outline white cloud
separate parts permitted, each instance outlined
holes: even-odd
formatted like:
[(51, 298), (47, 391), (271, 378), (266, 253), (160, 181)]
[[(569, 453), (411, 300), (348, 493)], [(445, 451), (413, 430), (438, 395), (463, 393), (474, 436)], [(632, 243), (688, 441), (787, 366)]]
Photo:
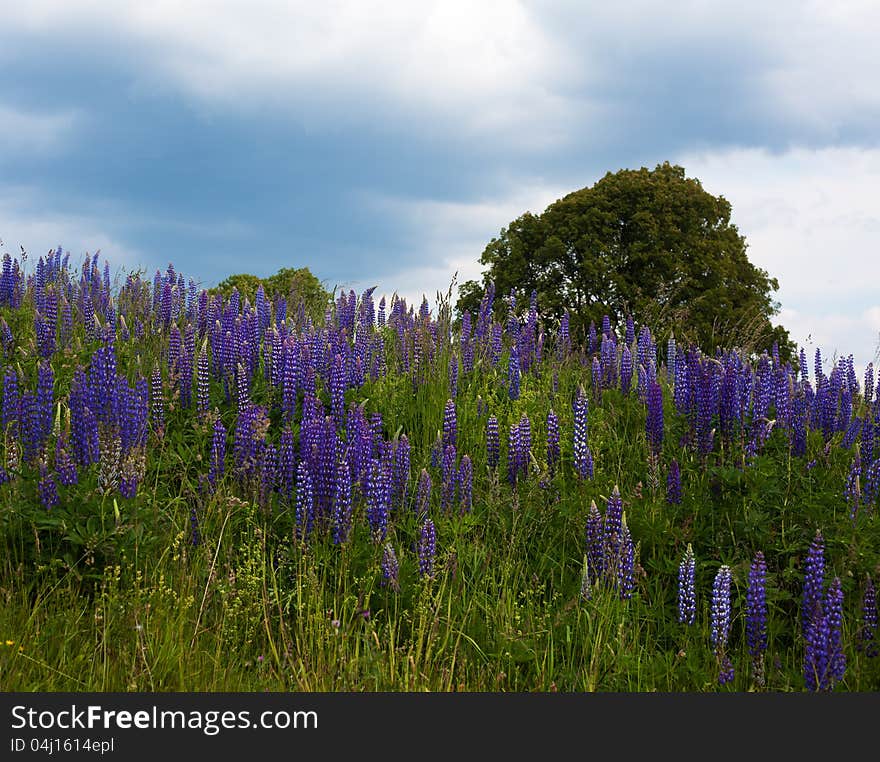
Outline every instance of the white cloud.
[(436, 305), (436, 292), (446, 293), (454, 277), (456, 285), (452, 292), (453, 303), (458, 299), (457, 286), (470, 279), (480, 281), (483, 269), (478, 260), (488, 242), (513, 220), (528, 211), (539, 215), (549, 205), (570, 191), (538, 181), (525, 181), (514, 191), (504, 196), (484, 199), (470, 203), (441, 201), (430, 199), (409, 199), (370, 196), (363, 202), (380, 214), (389, 216), (410, 233), (413, 249), (412, 261), (430, 263), (388, 274), (378, 284), (357, 283), (349, 286), (357, 290), (377, 284), (377, 299), (383, 292), (389, 298), (395, 292), (417, 308), (425, 295), (431, 304)]
[(779, 319), (798, 343), (819, 345), (825, 355), (853, 353), (857, 361), (869, 362), (876, 352), (880, 321), (880, 213), (875, 202), (880, 191), (880, 149), (830, 148), (820, 150), (794, 149), (778, 155), (761, 150), (737, 150), (679, 156), (676, 161), (686, 168), (688, 176), (699, 178), (707, 191), (726, 197), (733, 207), (732, 219), (747, 240), (749, 260), (779, 280), (780, 288), (776, 295), (783, 308)]
[(569, 101), (546, 86), (571, 67), (566, 52), (553, 44), (519, 1), (508, 0), (480, 3), (457, 0), (406, 3), (375, 1), (310, 3), (261, 0), (250, 3), (164, 0), (148, 3), (106, 1), (34, 0), (14, 8), (3, 17), (8, 34), (17, 27), (31, 33), (87, 39), (108, 38), (136, 59), (140, 88), (178, 88), (225, 107), (271, 108), (292, 113), (307, 125), (324, 129), (335, 121), (356, 122), (366, 112), (371, 122), (383, 109), (394, 115), (383, 127), (393, 131), (395, 119), (416, 120), (429, 135), (436, 130), (457, 130), (461, 138), (489, 134), (531, 147), (558, 139), (561, 128), (576, 116)]
[(110, 263), (112, 269), (127, 268), (136, 268), (147, 263), (147, 259), (139, 252), (127, 245), (111, 232), (100, 219), (84, 214), (42, 211), (38, 193), (28, 187), (11, 187), (0, 193), (0, 238), (4, 245), (4, 250), (15, 256), (20, 255), (22, 246), (27, 253), (29, 262), (34, 262), (49, 251), (61, 246), (64, 251), (71, 253), (71, 266), (78, 266), (87, 253), (93, 255), (99, 251)]

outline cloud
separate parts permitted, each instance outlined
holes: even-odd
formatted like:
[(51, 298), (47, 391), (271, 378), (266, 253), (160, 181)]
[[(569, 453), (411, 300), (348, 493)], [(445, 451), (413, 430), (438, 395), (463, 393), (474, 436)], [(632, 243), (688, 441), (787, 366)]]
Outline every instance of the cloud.
[(876, 285), (880, 280), (880, 214), (875, 201), (880, 183), (880, 149), (850, 148), (796, 149), (779, 154), (755, 149), (686, 154), (675, 159), (690, 175), (699, 178), (707, 192), (724, 196), (732, 204), (732, 220), (747, 240), (749, 260), (779, 280), (780, 287), (776, 297), (784, 307), (779, 320), (799, 343), (811, 342), (829, 353), (852, 353), (869, 361), (876, 351), (880, 297)]
[(211, 108), (259, 110), (291, 114), (309, 129), (325, 129), (341, 123), (367, 124), (385, 112), (384, 131), (406, 130), (417, 122), (428, 136), (456, 131), (461, 139), (490, 135), (497, 141), (502, 135), (522, 148), (551, 143), (560, 135), (553, 125), (571, 122), (570, 102), (547, 86), (572, 64), (519, 2), (507, 0), (475, 4), (460, 0), (408, 3), (380, 2), (251, 2), (170, 2), (136, 3), (35, 0), (6, 13), (3, 24), (32, 36), (57, 37), (60, 33), (87, 46), (96, 41), (113, 40), (110, 49), (134, 62), (132, 92), (179, 90), (195, 96)]
[(71, 255), (71, 265), (76, 267), (87, 253), (93, 255), (100, 250), (103, 259), (107, 259), (113, 269), (136, 267), (147, 260), (142, 253), (130, 247), (113, 231), (108, 228), (105, 219), (82, 214), (46, 211), (41, 204), (39, 191), (23, 186), (4, 189), (0, 194), (0, 237), (7, 252), (16, 257), (23, 248), (32, 262), (59, 246)]
[[(78, 113), (74, 111), (64, 111), (57, 113), (39, 113), (18, 109), (0, 102), (0, 141), (8, 155), (13, 151), (31, 151), (56, 153), (68, 145), (80, 120)], [(0, 154), (0, 162), (4, 158)]]
[[(408, 261), (419, 264), (379, 272), (377, 293), (389, 295), (395, 292), (417, 306), (425, 295), (434, 304), (437, 289), (444, 293), (454, 280), (457, 286), (469, 279), (481, 280), (482, 268), (478, 260), (488, 242), (513, 220), (528, 211), (539, 214), (549, 205), (569, 192), (569, 188), (556, 187), (537, 179), (523, 181), (514, 191), (469, 202), (446, 201), (428, 198), (416, 199), (381, 196), (365, 196), (364, 203), (379, 214), (390, 216), (403, 231), (404, 246), (413, 253)], [(357, 280), (351, 287), (362, 288), (377, 284)], [(429, 293), (424, 288), (429, 282), (437, 287)], [(457, 287), (452, 292), (453, 301), (457, 301)]]

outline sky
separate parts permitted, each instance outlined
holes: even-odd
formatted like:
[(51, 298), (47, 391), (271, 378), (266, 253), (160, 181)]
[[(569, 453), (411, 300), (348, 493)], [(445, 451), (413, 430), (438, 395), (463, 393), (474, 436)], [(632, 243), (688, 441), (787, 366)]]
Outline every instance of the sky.
[(282, 267), (307, 267), (327, 286), (400, 294), (415, 303), (481, 274), (479, 255), (508, 223), (620, 169), (678, 163), (708, 191), (728, 199), (751, 261), (779, 280), (780, 321), (811, 357), (818, 346), (826, 358), (853, 354), (857, 369), (880, 356), (880, 70), (880, 4), (873, 2), (598, 2), (575, 0), (458, 2), (287, 1), (0, 0), (0, 238), (3, 250), (35, 258), (60, 245), (75, 261), (98, 250), (116, 271), (174, 269), (208, 287), (240, 271), (267, 277)]

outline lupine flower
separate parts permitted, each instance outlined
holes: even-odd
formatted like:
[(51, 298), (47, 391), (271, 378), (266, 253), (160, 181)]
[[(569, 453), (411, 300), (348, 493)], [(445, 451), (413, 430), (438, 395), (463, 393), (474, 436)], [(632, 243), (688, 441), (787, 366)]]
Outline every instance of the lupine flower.
[(38, 486), (38, 490), (41, 503), (48, 511), (56, 506), (60, 501), (55, 480), (46, 467), (42, 462), (40, 465), (40, 480)]
[(458, 487), (458, 474), (456, 466), (457, 456), (455, 445), (450, 444), (445, 447), (442, 463), (442, 481), (441, 510), (449, 510), (454, 503)]
[(226, 439), (227, 433), (219, 417), (214, 422), (211, 454), (210, 469), (208, 478), (212, 491), (216, 489), (217, 484), (224, 474), (225, 470)]
[(351, 474), (347, 463), (343, 460), (338, 464), (332, 518), (333, 540), (334, 544), (341, 544), (346, 542), (351, 531), (352, 511), (352, 483)]
[(843, 678), (846, 664), (841, 645), (841, 635), (843, 594), (839, 579), (835, 577), (824, 596), (813, 609), (812, 617), (805, 632), (804, 641), (805, 645), (804, 674), (807, 689), (813, 691), (827, 691), (832, 689), (835, 683)]
[(424, 579), (432, 579), (434, 575), (434, 567), (436, 551), (436, 534), (434, 524), (430, 518), (426, 518), (421, 528), (418, 547), (419, 574)]
[(682, 500), (681, 483), (681, 477), (680, 468), (677, 460), (673, 459), (670, 465), (667, 477), (666, 502), (670, 504), (680, 504)]
[(444, 411), (442, 445), (445, 450), (450, 445), (457, 446), (457, 424), (455, 403), (452, 399), (448, 399)]
[(519, 468), (520, 445), (520, 428), (518, 422), (511, 425), (509, 432), (507, 456), (508, 474), (508, 480), (511, 485), (515, 486), (518, 478), (520, 467)]
[(590, 580), (593, 584), (598, 580), (604, 566), (604, 551), (603, 520), (595, 501), (591, 501), (591, 505), (588, 517), (586, 521), (585, 538), (585, 556), (588, 563)]
[(520, 363), (518, 351), (515, 343), (511, 348), (509, 357), (508, 378), (508, 387), (509, 395), (511, 400), (518, 400), (520, 393)]
[(574, 404), (574, 463), (576, 472), (581, 479), (591, 478), (592, 474), (590, 453), (587, 443), (587, 398), (581, 387)]
[(458, 477), (460, 492), (461, 513), (466, 513), (471, 512), (473, 505), (473, 499), (472, 495), (473, 489), (473, 468), (471, 460), (468, 455), (464, 455), (461, 460)]
[(448, 371), (450, 395), (454, 398), (457, 396), (458, 384), (458, 373), (459, 365), (458, 358), (455, 354), (451, 354), (449, 361), (449, 367)]
[(685, 554), (679, 566), (678, 579), (678, 622), (686, 624), (694, 624), (696, 612), (695, 595), (695, 559), (692, 547), (689, 543)]
[(653, 454), (658, 455), (662, 446), (664, 429), (662, 389), (658, 381), (654, 380), (648, 383), (647, 401), (646, 434), (649, 446)]
[(631, 599), (635, 585), (634, 578), (635, 556), (635, 549), (630, 530), (624, 522), (622, 529), (619, 557), (620, 557), (616, 582), (620, 597), (623, 600)]
[(373, 541), (377, 543), (385, 540), (387, 531), (388, 519), (390, 509), (389, 498), (389, 480), (382, 462), (377, 459), (372, 459), (367, 484), (367, 516)]
[(621, 389), (624, 394), (628, 394), (630, 390), (633, 371), (633, 362), (631, 353), (629, 347), (631, 343), (629, 342), (623, 347), (620, 364), (620, 371)]
[(296, 536), (301, 539), (308, 536), (312, 531), (314, 519), (314, 499), (313, 482), (306, 463), (303, 459), (299, 464), (297, 470), (296, 505), (295, 519), (296, 525)]
[(164, 406), (163, 385), (161, 372), (158, 366), (155, 366), (152, 374), (150, 396), (150, 412), (152, 425), (161, 438), (164, 429)]
[(724, 684), (732, 681), (734, 674), (733, 666), (725, 652), (729, 634), (731, 619), (731, 571), (727, 565), (722, 565), (716, 575), (713, 585), (713, 590), (710, 613), (711, 617), (711, 643), (719, 663), (719, 683)]
[(550, 409), (547, 416), (547, 457), (548, 469), (552, 478), (560, 459), (560, 443), (559, 439), (560, 435), (558, 418), (552, 409)]
[(381, 565), (383, 577), (382, 584), (387, 585), (395, 592), (399, 592), (399, 563), (392, 544), (389, 541), (384, 547)]
[(59, 482), (64, 486), (71, 486), (78, 483), (78, 475), (76, 466), (68, 451), (66, 440), (63, 436), (59, 436), (56, 441), (55, 460), (55, 469), (58, 475)]
[(764, 671), (763, 660), (767, 645), (767, 622), (766, 583), (766, 565), (763, 553), (759, 550), (755, 556), (749, 571), (749, 584), (746, 596), (747, 615), (746, 622), (746, 636), (749, 652), (752, 658), (752, 674), (757, 685), (764, 685)]
[(869, 574), (865, 586), (862, 604), (862, 621), (857, 637), (856, 649), (864, 651), (867, 657), (872, 658), (878, 655), (876, 632), (878, 624), (877, 601), (877, 595), (874, 584)]
[(801, 616), (802, 632), (807, 633), (811, 623), (821, 611), (822, 592), (824, 585), (824, 540), (818, 529), (807, 555), (804, 566), (804, 581)]
[(486, 441), (487, 463), (492, 470), (497, 466), (499, 459), (499, 435), (498, 422), (496, 417), (493, 415), (488, 417), (486, 428)]

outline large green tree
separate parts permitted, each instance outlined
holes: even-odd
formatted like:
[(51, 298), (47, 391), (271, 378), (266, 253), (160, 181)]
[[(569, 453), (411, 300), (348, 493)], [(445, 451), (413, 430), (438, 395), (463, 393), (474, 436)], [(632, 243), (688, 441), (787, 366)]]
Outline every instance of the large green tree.
[[(731, 203), (704, 190), (698, 179), (686, 177), (684, 168), (664, 162), (656, 168), (610, 172), (592, 186), (573, 192), (552, 204), (540, 215), (526, 213), (509, 224), (485, 249), (479, 261), (485, 268), (482, 283), (468, 281), (459, 288), (458, 312), (475, 312), (490, 280), (501, 297), (514, 289), (521, 294), (537, 290), (540, 310), (545, 318), (558, 319), (568, 310), (573, 331), (582, 335), (592, 320), (599, 326), (605, 313), (619, 326), (628, 314), (662, 338), (672, 335), (712, 352), (717, 347), (762, 351), (777, 343), (782, 357), (791, 358), (794, 347), (785, 329), (770, 322), (780, 306), (771, 298), (779, 283), (747, 260), (745, 240), (731, 220)], [(503, 299), (495, 302), (503, 310)]]
[(270, 299), (279, 296), (286, 298), (289, 304), (304, 304), (306, 312), (313, 321), (319, 322), (323, 317), (331, 296), (318, 279), (308, 268), (282, 268), (276, 273), (266, 278), (244, 273), (229, 276), (215, 287), (209, 290), (209, 293), (220, 293), (225, 296), (230, 296), (234, 287), (243, 298), (247, 298), (253, 305), (258, 288), (262, 285), (266, 296)]

